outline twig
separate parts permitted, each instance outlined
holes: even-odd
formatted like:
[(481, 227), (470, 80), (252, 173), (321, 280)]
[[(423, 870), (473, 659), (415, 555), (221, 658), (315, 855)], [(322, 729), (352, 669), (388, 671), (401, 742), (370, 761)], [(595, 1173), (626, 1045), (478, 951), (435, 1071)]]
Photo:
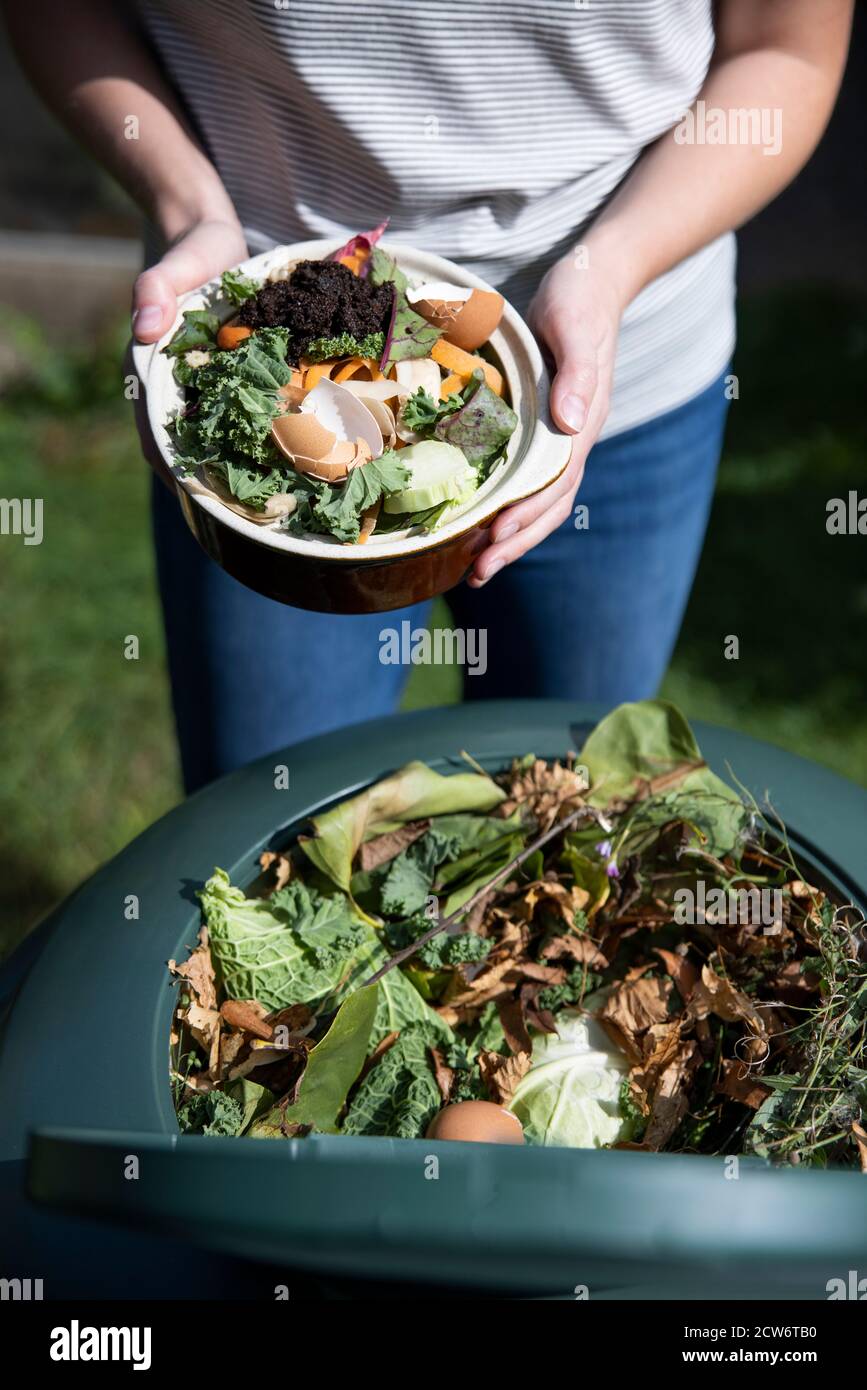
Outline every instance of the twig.
[(503, 868), (473, 894), (470, 899), (446, 918), (439, 921), (420, 937), (396, 953), (362, 984), (362, 989), (377, 982), (389, 971), (414, 955), (436, 936), (450, 928), (471, 911), (490, 891), (503, 881), (533, 853), (572, 825), (580, 818), (588, 814), (589, 808), (582, 806), (533, 841)]

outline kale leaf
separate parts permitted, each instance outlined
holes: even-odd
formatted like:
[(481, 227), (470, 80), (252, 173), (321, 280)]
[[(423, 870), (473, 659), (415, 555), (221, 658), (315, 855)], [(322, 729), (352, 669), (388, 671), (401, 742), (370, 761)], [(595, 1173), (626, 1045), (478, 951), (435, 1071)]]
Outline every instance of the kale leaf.
[(209, 363), (197, 370), (196, 385), (199, 394), (193, 410), (178, 415), (173, 426), (181, 463), (190, 468), (202, 463), (227, 463), (231, 461), (248, 468), (252, 462), (266, 467), (280, 460), (270, 436), (271, 423), (278, 410), (278, 390), (291, 379), (291, 371), (285, 360), (287, 337), (286, 329), (264, 329), (244, 341), (236, 349), (213, 352)]
[(221, 289), (223, 294), (232, 304), (237, 306), (258, 292), (260, 285), (255, 281), (234, 270), (228, 270), (221, 275)]
[(334, 358), (353, 357), (373, 359), (378, 362), (381, 357), (385, 343), (385, 334), (381, 331), (368, 333), (361, 340), (348, 333), (332, 337), (321, 337), (308, 342), (304, 351), (305, 358), (309, 361), (315, 363)]

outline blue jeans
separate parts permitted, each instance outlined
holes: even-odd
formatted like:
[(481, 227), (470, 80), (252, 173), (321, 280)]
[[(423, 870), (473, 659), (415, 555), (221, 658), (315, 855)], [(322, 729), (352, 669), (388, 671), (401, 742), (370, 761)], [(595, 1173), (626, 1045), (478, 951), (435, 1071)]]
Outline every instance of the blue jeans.
[[(462, 584), (447, 596), (456, 628), (487, 630), (487, 670), (464, 678), (465, 698), (551, 697), (614, 703), (653, 696), (665, 672), (680, 626), (706, 529), (727, 409), (722, 376), (710, 388), (677, 409), (595, 445), (576, 502), (588, 508), (588, 529), (576, 529), (574, 517), (479, 591)], [(184, 779), (188, 792), (273, 749), (343, 725), (395, 711), (411, 667), (381, 662), (381, 633), (409, 618), (414, 628), (426, 625), (431, 605), (361, 616), (334, 616), (293, 609), (264, 598), (228, 576), (199, 549), (169, 491), (155, 479), (153, 507), (158, 576), (163, 605), (169, 667)]]

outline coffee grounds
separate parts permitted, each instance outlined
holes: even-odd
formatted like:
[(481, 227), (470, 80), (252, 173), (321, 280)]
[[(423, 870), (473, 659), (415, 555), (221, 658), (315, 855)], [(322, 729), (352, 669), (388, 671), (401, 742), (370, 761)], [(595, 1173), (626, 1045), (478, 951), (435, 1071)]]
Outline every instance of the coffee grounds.
[(376, 285), (353, 274), (351, 270), (335, 261), (300, 261), (288, 279), (267, 283), (252, 297), (242, 304), (238, 316), (239, 323), (251, 328), (278, 327), (288, 328), (287, 362), (295, 363), (303, 356), (308, 343), (322, 337), (334, 337), (346, 333), (360, 339), (369, 333), (386, 332), (390, 321), (394, 289), (391, 283)]

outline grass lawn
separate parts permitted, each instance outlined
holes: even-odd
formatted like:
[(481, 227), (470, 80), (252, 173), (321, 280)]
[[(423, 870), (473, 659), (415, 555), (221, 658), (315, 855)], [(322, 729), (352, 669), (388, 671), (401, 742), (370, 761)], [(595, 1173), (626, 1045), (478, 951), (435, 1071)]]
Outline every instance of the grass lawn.
[[(50, 350), (27, 324), (13, 326), (21, 350), (34, 364), (27, 382), (7, 391), (0, 408), (0, 497), (42, 497), (45, 509), (43, 545), (26, 547), (19, 537), (0, 535), (0, 599), (3, 613), (0, 676), (0, 935), (8, 946), (45, 910), (180, 798), (149, 541), (146, 469), (139, 459), (127, 403), (119, 396), (118, 369), (122, 338), (115, 334), (86, 357)], [(732, 406), (726, 451), (705, 552), (675, 658), (663, 691), (689, 714), (767, 738), (867, 784), (867, 538), (826, 534), (826, 501), (854, 489), (867, 494), (867, 427), (862, 406), (867, 358), (867, 305), (851, 296), (799, 290), (743, 303), (736, 365), (741, 397)], [(459, 696), (455, 670), (415, 668), (406, 699), (407, 708), (454, 702)], [(725, 660), (722, 646), (729, 633), (740, 638), (740, 660)], [(124, 638), (139, 638), (139, 660), (124, 659)]]

